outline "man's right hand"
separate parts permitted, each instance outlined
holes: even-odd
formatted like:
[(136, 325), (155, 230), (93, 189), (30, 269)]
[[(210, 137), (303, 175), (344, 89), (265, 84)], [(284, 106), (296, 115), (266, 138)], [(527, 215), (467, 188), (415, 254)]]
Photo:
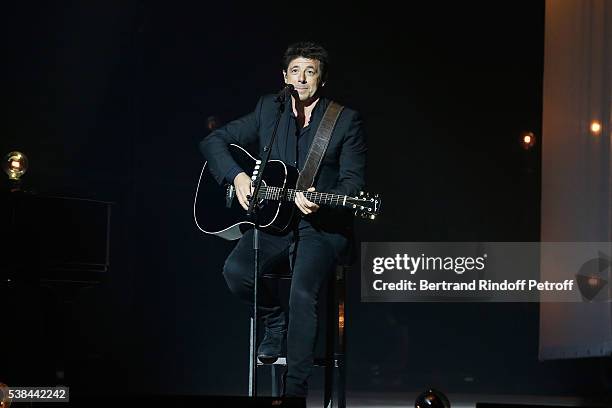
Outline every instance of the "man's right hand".
[[(251, 179), (244, 171), (235, 176), (233, 183), (236, 191), (236, 195), (241, 206), (247, 211), (249, 207), (249, 199), (251, 195), (252, 191), (251, 186)], [(246, 197), (249, 196), (249, 198)]]

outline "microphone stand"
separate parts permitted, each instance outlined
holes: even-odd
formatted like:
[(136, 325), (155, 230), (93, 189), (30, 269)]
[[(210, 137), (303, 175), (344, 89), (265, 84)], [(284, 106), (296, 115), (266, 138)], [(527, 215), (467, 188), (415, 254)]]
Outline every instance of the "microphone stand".
[(254, 218), (253, 250), (254, 254), (253, 283), (253, 317), (250, 330), (250, 362), (249, 385), (249, 397), (257, 397), (257, 357), (256, 346), (258, 330), (258, 289), (259, 271), (260, 267), (259, 262), (259, 229), (258, 197), (262, 182), (264, 170), (270, 158), (272, 147), (274, 144), (281, 116), (285, 108), (285, 101), (286, 93), (281, 92), (275, 101), (279, 102), (279, 107), (276, 116), (274, 129), (269, 144), (264, 147), (265, 156), (263, 157), (260, 165), (255, 167), (252, 178), (254, 187), (246, 216)]

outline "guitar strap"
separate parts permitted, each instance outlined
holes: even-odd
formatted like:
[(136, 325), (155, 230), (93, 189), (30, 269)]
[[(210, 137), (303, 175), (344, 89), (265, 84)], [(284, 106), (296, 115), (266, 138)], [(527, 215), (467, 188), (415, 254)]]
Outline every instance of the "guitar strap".
[(312, 186), (319, 167), (330, 140), (332, 132), (341, 113), (344, 107), (334, 101), (330, 101), (323, 116), (315, 135), (309, 151), (307, 157), (304, 167), (298, 178), (296, 185), (296, 189), (305, 190)]

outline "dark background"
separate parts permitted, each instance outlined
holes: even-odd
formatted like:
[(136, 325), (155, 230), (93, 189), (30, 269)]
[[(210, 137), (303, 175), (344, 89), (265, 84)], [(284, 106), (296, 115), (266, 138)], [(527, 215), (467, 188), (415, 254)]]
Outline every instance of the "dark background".
[[(82, 2), (14, 2), (2, 12), (2, 108), (0, 154), (17, 148), (28, 155), (31, 167), (25, 177), (26, 186), (39, 191), (114, 202), (110, 270), (102, 284), (79, 291), (68, 313), (68, 328), (61, 329), (59, 312), (44, 303), (56, 295), (47, 290), (24, 287), (4, 289), (9, 326), (4, 351), (9, 353), (0, 375), (7, 384), (34, 385), (55, 381), (52, 368), (58, 343), (68, 344), (66, 380), (76, 390), (99, 394), (108, 386), (127, 392), (246, 394), (248, 376), (248, 309), (229, 294), (221, 274), (222, 263), (234, 244), (201, 234), (192, 220), (192, 200), (203, 160), (196, 145), (206, 134), (206, 116), (217, 115), (225, 122), (253, 110), (260, 94), (275, 92), (282, 86), (280, 58), (288, 44), (305, 38), (321, 42), (331, 52), (332, 64), (327, 90), (331, 97), (362, 112), (366, 120), (369, 150), (368, 190), (384, 196), (384, 215), (374, 222), (357, 224), (360, 241), (539, 241), (540, 152), (544, 35), (544, 2), (530, 0), (499, 3), (460, 2), (453, 5), (421, 2), (401, 6), (286, 4), (265, 9), (258, 4), (155, 5), (134, 1)], [(431, 385), (450, 392), (478, 392), (586, 395), (604, 393), (603, 362), (597, 359), (538, 362), (538, 304), (359, 303), (359, 269), (355, 268), (348, 282), (348, 388), (352, 390), (418, 390)], [(521, 131), (534, 131), (538, 140), (533, 150), (523, 151), (518, 142)], [(322, 373), (316, 370), (313, 385)]]

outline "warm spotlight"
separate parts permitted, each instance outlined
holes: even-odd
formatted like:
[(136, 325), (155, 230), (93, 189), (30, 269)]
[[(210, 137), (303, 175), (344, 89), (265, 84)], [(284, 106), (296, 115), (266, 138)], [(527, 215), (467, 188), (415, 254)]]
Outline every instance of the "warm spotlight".
[(523, 134), (522, 132), (520, 139), (520, 143), (523, 148), (523, 149), (527, 150), (531, 148), (535, 145), (536, 140), (535, 136), (533, 132), (524, 132)]
[(601, 129), (602, 127), (599, 121), (593, 120), (590, 125), (590, 130), (593, 135), (598, 135), (601, 133)]
[(9, 408), (11, 404), (11, 398), (9, 398), (9, 388), (6, 384), (0, 383), (0, 408)]
[(426, 391), (420, 394), (415, 401), (415, 408), (450, 408), (451, 406), (449, 399), (446, 395), (439, 391), (431, 388)]
[(14, 151), (7, 154), (2, 164), (3, 171), (9, 176), (9, 179), (15, 181), (19, 181), (21, 176), (27, 171), (28, 167), (28, 160), (25, 154), (18, 151)]

